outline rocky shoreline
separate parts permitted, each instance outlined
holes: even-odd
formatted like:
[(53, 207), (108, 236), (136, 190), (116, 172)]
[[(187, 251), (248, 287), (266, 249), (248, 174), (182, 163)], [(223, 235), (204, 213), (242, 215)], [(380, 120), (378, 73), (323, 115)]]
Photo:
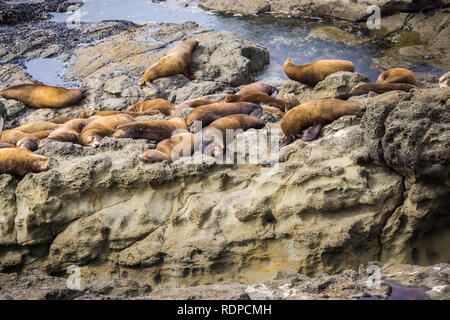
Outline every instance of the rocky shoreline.
[[(368, 107), (364, 117), (346, 116), (326, 126), (321, 137), (310, 143), (298, 141), (280, 151), (279, 167), (271, 170), (267, 161), (257, 165), (219, 165), (211, 158), (194, 165), (183, 159), (173, 163), (141, 164), (136, 158), (143, 151), (156, 146), (153, 141), (105, 138), (98, 150), (69, 143), (53, 143), (36, 152), (49, 157), (52, 170), (19, 178), (0, 174), (0, 272), (19, 272), (0, 275), (1, 299), (125, 299), (205, 299), (213, 297), (225, 299), (354, 299), (367, 296), (378, 296), (385, 300), (392, 292), (392, 286), (385, 280), (380, 289), (367, 291), (363, 284), (368, 277), (361, 265), (380, 260), (383, 277), (410, 286), (428, 286), (426, 298), (449, 299), (449, 265), (418, 267), (450, 261), (446, 245), (450, 236), (449, 123), (450, 88), (435, 88), (428, 91), (392, 92), (372, 98), (355, 97)], [(220, 99), (248, 83), (271, 62), (268, 49), (229, 32), (208, 30), (194, 23), (137, 25), (122, 20), (83, 24), (80, 29), (68, 29), (65, 24), (37, 19), (18, 21), (1, 3), (0, 16), (15, 25), (0, 28), (0, 40), (7, 45), (0, 52), (0, 87), (32, 81), (23, 66), (23, 59), (51, 57), (67, 63), (66, 78), (84, 83), (91, 88), (86, 99), (74, 107), (58, 109), (31, 109), (14, 100), (0, 100), (0, 113), (9, 127), (34, 121), (76, 116), (83, 110), (122, 110), (136, 102), (148, 99), (163, 98), (175, 103), (201, 98)], [(155, 80), (164, 93), (136, 85), (150, 60), (155, 60), (178, 41), (195, 36), (201, 43), (193, 55), (192, 69), (198, 81), (191, 82), (181, 75)], [(386, 38), (392, 39), (407, 25), (427, 36), (420, 41), (434, 55), (446, 63), (450, 60), (442, 42), (448, 31), (448, 11), (435, 16), (399, 13), (403, 20), (392, 19)], [(279, 86), (279, 99), (286, 93), (294, 93), (300, 102), (332, 97), (370, 80), (363, 74), (341, 72), (329, 76), (314, 88), (289, 80)], [(70, 265), (78, 265), (89, 284), (81, 291), (67, 289), (65, 279), (51, 276), (64, 275)], [(263, 116), (269, 128), (279, 128), (281, 117), (266, 111)], [(46, 12), (62, 10), (67, 2), (54, 0)], [(254, 130), (243, 134), (252, 143)], [(167, 119), (163, 114), (144, 119)]]

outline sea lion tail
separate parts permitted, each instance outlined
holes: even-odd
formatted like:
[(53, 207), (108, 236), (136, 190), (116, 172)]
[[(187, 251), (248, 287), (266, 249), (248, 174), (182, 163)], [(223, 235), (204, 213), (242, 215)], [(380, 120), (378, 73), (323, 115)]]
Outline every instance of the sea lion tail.
[(157, 85), (149, 81), (145, 81), (145, 85), (150, 88), (152, 88), (158, 91), (158, 93), (161, 93), (159, 94), (163, 93), (162, 87), (161, 89), (158, 85)]
[(334, 97), (335, 99), (344, 100), (348, 100), (351, 96), (352, 98), (352, 94), (348, 93), (344, 93), (346, 94), (340, 94)]

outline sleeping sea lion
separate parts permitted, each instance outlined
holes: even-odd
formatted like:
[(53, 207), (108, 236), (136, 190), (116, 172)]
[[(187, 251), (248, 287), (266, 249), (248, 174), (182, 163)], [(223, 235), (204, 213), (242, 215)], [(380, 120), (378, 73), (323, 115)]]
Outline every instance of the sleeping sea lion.
[(50, 143), (55, 141), (62, 142), (66, 142), (79, 143), (79, 136), (81, 131), (90, 123), (100, 117), (95, 116), (85, 119), (75, 119), (68, 122), (64, 124), (60, 127), (53, 131), (44, 139), (39, 142), (39, 149)]
[(261, 93), (266, 94), (270, 96), (276, 96), (278, 93), (278, 89), (272, 85), (261, 82), (256, 82), (251, 84), (250, 84), (243, 87), (235, 94), (240, 95), (247, 95), (255, 93)]
[(6, 88), (0, 91), (0, 96), (6, 99), (14, 99), (22, 102), (26, 105), (33, 108), (59, 108), (68, 107), (76, 104), (83, 99), (85, 92), (89, 89), (85, 88), (69, 89), (58, 87), (48, 86), (41, 84), (23, 84)]
[(146, 70), (142, 79), (138, 84), (141, 86), (146, 85), (154, 88), (161, 92), (161, 88), (160, 88), (151, 82), (158, 78), (172, 76), (179, 74), (183, 74), (190, 80), (195, 80), (190, 69), (192, 52), (196, 49), (199, 43), (198, 39), (189, 39), (179, 43), (172, 48), (161, 58), (157, 62), (153, 64)]
[(36, 121), (34, 122), (28, 123), (24, 125), (14, 128), (14, 130), (20, 131), (25, 133), (29, 133), (31, 134), (36, 132), (50, 130), (54, 130), (60, 127), (61, 125), (62, 124), (57, 124), (50, 121)]
[(49, 168), (49, 163), (47, 158), (43, 156), (34, 154), (34, 153), (28, 150), (19, 148), (4, 148), (0, 150), (0, 174), (15, 174), (21, 176), (23, 176), (28, 173), (36, 173), (48, 170)]
[(7, 130), (3, 131), (0, 140), (1, 143), (6, 143), (14, 145), (18, 148), (22, 148), (27, 149), (31, 151), (35, 151), (38, 147), (39, 139), (32, 135), (33, 134), (25, 133), (14, 129), (12, 130)]
[(55, 118), (57, 119), (50, 120), (48, 121), (56, 124), (63, 124), (74, 119), (77, 119), (75, 118)]
[(32, 133), (32, 135), (38, 139), (39, 140), (41, 140), (47, 138), (50, 133), (54, 131), (52, 130), (43, 130), (45, 131), (40, 131)]
[(134, 105), (127, 109), (127, 111), (138, 112), (143, 112), (158, 111), (163, 114), (167, 116), (172, 115), (175, 109), (175, 107), (168, 101), (167, 100), (158, 98), (159, 99), (154, 99), (136, 103)]
[[(287, 112), (281, 121), (281, 128), (286, 136), (286, 139), (282, 141), (280, 147), (287, 145), (297, 138), (301, 138), (305, 141), (309, 141), (315, 138), (318, 134), (323, 124), (331, 122), (345, 115), (355, 115), (362, 116), (366, 110), (365, 106), (358, 102), (352, 101), (345, 101), (337, 99), (325, 99), (323, 100), (317, 100), (304, 103), (294, 108)], [(311, 127), (307, 132), (302, 132), (309, 127)]]
[(303, 65), (295, 66), (292, 59), (288, 58), (284, 64), (284, 71), (288, 78), (308, 85), (313, 87), (319, 82), (325, 79), (328, 75), (341, 71), (355, 72), (354, 64), (352, 62), (344, 60), (321, 60), (308, 64)]
[(398, 90), (408, 92), (413, 89), (418, 87), (413, 85), (405, 83), (388, 83), (384, 84), (374, 83), (367, 83), (358, 86), (354, 88), (349, 92), (344, 94), (336, 95), (335, 99), (347, 100), (353, 96), (359, 96), (363, 95), (368, 94), (372, 92), (376, 94), (381, 94), (392, 91)]
[(78, 118), (89, 118), (93, 116), (107, 116), (121, 114), (126, 114), (134, 118), (137, 117), (141, 116), (145, 116), (159, 114), (160, 112), (156, 110), (143, 112), (123, 111), (118, 111), (106, 110), (102, 111), (98, 110), (85, 110), (79, 114)]
[(163, 140), (158, 143), (156, 149), (152, 149), (145, 152), (139, 156), (139, 160), (143, 162), (148, 163), (160, 162), (165, 160), (169, 162), (175, 161), (181, 157), (187, 157), (192, 156), (198, 147), (200, 142), (198, 135), (188, 132), (176, 134), (169, 138)]
[(79, 141), (82, 145), (89, 146), (96, 148), (100, 145), (100, 141), (105, 137), (112, 136), (118, 126), (136, 121), (130, 115), (120, 114), (115, 115), (97, 118), (84, 127), (79, 135)]
[(157, 120), (143, 121), (131, 123), (119, 126), (113, 136), (116, 138), (122, 138), (145, 139), (156, 141), (160, 141), (169, 138), (173, 135), (175, 131), (179, 132), (183, 131), (187, 131), (186, 123), (183, 118), (175, 117), (169, 120)]
[(298, 100), (296, 98), (293, 94), (289, 95), (285, 94), (285, 101), (274, 98), (266, 94), (260, 93), (253, 93), (245, 95), (228, 95), (224, 98), (223, 102), (249, 102), (257, 104), (264, 108), (266, 106), (278, 108), (280, 111), (284, 112), (299, 104)]
[(413, 72), (407, 69), (403, 68), (392, 68), (381, 73), (377, 80), (377, 83), (381, 84), (392, 83), (404, 83), (413, 85), (420, 88), (424, 87), (418, 82), (418, 81), (416, 77)]
[(184, 102), (176, 106), (174, 111), (173, 114), (178, 114), (178, 112), (185, 108), (196, 108), (200, 106), (212, 104), (217, 103), (219, 102), (215, 100), (205, 99), (200, 99), (198, 100), (191, 101), (187, 102)]
[(222, 102), (213, 104), (201, 106), (195, 109), (190, 112), (186, 119), (186, 124), (191, 131), (193, 130), (193, 125), (195, 121), (201, 121), (203, 127), (207, 126), (211, 123), (216, 120), (230, 115), (237, 114), (245, 114), (254, 116), (258, 117), (262, 114), (262, 110), (260, 106), (256, 104), (247, 102), (238, 102), (228, 103)]
[(235, 114), (215, 120), (202, 131), (203, 136), (202, 139), (202, 148), (209, 156), (211, 151), (214, 157), (221, 153), (222, 153), (225, 148), (226, 144), (233, 142), (227, 140), (227, 130), (233, 130), (233, 138), (237, 131), (245, 131), (252, 128), (259, 129), (263, 128), (265, 125), (265, 121), (245, 114)]

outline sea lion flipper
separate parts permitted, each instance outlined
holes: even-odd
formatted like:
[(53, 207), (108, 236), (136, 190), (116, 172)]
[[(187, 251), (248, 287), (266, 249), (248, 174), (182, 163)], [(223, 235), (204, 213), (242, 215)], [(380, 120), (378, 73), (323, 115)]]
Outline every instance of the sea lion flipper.
[(348, 100), (351, 96), (352, 98), (352, 94), (348, 93), (344, 93), (346, 94), (340, 94), (334, 97), (335, 99), (344, 100)]
[(187, 68), (187, 70), (182, 74), (191, 81), (196, 80), (191, 70), (189, 69), (191, 68)]
[(2, 117), (0, 117), (0, 136), (1, 138), (3, 128), (3, 124), (4, 122)]
[(152, 88), (158, 91), (158, 93), (163, 93), (162, 87), (161, 89), (158, 85), (157, 85), (149, 81), (145, 81), (145, 85), (150, 88)]
[(322, 123), (315, 123), (303, 134), (302, 139), (304, 141), (310, 141), (317, 137), (322, 127)]
[(288, 136), (283, 140), (282, 140), (279, 146), (280, 149), (285, 146), (290, 144), (294, 140), (292, 136)]
[(262, 109), (263, 108), (260, 108), (256, 109), (249, 114), (249, 115), (254, 117), (257, 118), (258, 118), (263, 114)]

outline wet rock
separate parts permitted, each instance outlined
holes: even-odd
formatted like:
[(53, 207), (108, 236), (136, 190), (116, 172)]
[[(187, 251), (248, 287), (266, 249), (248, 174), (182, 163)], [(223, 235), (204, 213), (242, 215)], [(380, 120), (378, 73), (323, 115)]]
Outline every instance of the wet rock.
[(380, 9), (383, 15), (389, 15), (400, 12), (419, 12), (423, 10), (438, 8), (448, 4), (445, 0), (439, 1), (391, 1), (381, 0), (368, 2), (361, 0), (352, 1), (338, 0), (331, 1), (321, 0), (310, 1), (308, 0), (298, 0), (294, 1), (288, 0), (278, 0), (270, 1), (264, 0), (250, 1), (236, 0), (232, 1), (198, 0), (200, 4), (207, 8), (222, 12), (226, 12), (239, 13), (245, 15), (251, 15), (270, 11), (282, 13), (296, 17), (310, 16), (331, 17), (353, 21), (361, 21), (367, 19), (372, 13), (367, 9), (372, 5), (377, 5)]
[(314, 100), (321, 99), (332, 98), (339, 94), (349, 92), (352, 88), (361, 83), (366, 83), (371, 81), (367, 76), (359, 73), (345, 72), (338, 72), (330, 75), (320, 82), (313, 88), (305, 84), (293, 80), (289, 80), (284, 83), (280, 89), (278, 96), (278, 99), (284, 99), (285, 94), (294, 93), (300, 104), (303, 103)]

